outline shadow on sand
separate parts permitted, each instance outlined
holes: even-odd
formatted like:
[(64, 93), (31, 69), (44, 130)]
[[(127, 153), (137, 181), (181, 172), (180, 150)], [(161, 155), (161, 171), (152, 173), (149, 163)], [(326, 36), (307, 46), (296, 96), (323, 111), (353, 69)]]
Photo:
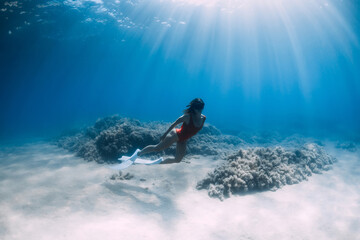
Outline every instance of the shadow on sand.
[[(112, 183), (106, 182), (101, 184), (108, 189), (113, 193), (119, 196), (129, 198), (131, 201), (131, 208), (138, 213), (143, 214), (155, 213), (160, 214), (162, 218), (162, 221), (165, 225), (168, 229), (179, 216), (180, 212), (176, 207), (173, 201), (170, 197), (159, 194), (152, 191), (147, 188), (132, 185), (127, 183), (120, 182)], [(126, 204), (130, 203), (127, 200)]]

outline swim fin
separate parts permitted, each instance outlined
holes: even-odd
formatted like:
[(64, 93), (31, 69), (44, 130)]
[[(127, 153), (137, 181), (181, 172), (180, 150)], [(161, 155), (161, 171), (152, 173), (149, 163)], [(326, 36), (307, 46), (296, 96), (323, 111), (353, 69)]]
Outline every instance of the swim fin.
[(110, 166), (111, 169), (120, 170), (124, 169), (134, 164), (134, 162), (130, 160), (126, 160), (122, 162), (122, 163)]

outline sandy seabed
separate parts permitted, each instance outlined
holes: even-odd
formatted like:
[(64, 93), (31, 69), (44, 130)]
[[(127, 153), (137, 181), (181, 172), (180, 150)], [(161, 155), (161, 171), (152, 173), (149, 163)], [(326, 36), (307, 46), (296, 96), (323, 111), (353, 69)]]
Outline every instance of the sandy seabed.
[(188, 156), (179, 164), (145, 166), (141, 165), (132, 166), (121, 173), (133, 175), (130, 180), (122, 180), (113, 176), (119, 173), (104, 165), (85, 161), (55, 146), (39, 142), (24, 145), (0, 148), (0, 239), (99, 239), (103, 240), (112, 239), (251, 239), (360, 239), (360, 156), (359, 151), (352, 153), (333, 147), (332, 142), (325, 145), (327, 152), (338, 159), (332, 169), (321, 174), (315, 174), (306, 181), (293, 185), (288, 185), (274, 192), (269, 191), (250, 194), (233, 196), (223, 201), (208, 196), (206, 190), (196, 190), (196, 183), (224, 161), (202, 156)]

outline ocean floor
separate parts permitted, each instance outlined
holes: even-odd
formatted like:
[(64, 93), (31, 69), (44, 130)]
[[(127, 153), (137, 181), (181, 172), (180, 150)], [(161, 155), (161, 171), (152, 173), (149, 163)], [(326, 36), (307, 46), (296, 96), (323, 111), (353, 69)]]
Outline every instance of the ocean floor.
[(206, 240), (215, 239), (287, 239), (360, 239), (360, 151), (350, 152), (343, 149), (335, 148), (335, 143), (329, 142), (325, 144), (326, 151), (338, 159), (331, 170), (311, 176), (308, 180), (294, 185), (287, 185), (275, 192), (269, 191), (233, 196), (222, 201), (217, 198), (210, 198), (205, 190), (196, 190), (196, 184), (212, 170), (225, 161), (210, 157), (188, 156), (179, 164), (145, 166), (141, 165), (132, 166), (121, 173), (108, 168), (109, 164), (100, 164), (93, 162), (87, 162), (54, 145), (42, 142), (38, 142), (19, 146), (1, 146), (0, 151), (0, 239), (87, 239), (202, 239)]

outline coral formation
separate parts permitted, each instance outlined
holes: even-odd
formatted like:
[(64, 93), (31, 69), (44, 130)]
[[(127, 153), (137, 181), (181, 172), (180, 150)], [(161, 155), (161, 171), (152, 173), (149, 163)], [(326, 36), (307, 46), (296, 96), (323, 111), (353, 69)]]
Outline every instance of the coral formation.
[(134, 175), (130, 173), (127, 173), (125, 174), (121, 171), (118, 172), (120, 173), (114, 174), (109, 178), (112, 180), (129, 180), (135, 177), (134, 176)]
[(146, 127), (138, 121), (133, 119), (123, 118), (116, 116), (112, 116), (97, 120), (93, 127), (92, 126), (85, 129), (74, 135), (64, 136), (60, 137), (57, 141), (58, 146), (65, 148), (89, 161), (95, 161), (100, 163), (107, 162), (114, 162), (118, 156), (133, 151), (137, 148), (141, 148), (149, 144), (153, 144), (160, 136), (160, 131), (150, 127)]
[(355, 143), (353, 142), (338, 142), (336, 146), (336, 148), (342, 149), (346, 150), (350, 152), (355, 152), (357, 151), (357, 147)]
[(228, 157), (227, 162), (208, 174), (208, 176), (197, 184), (197, 189), (207, 189), (209, 196), (223, 199), (232, 195), (254, 190), (276, 190), (287, 184), (295, 184), (305, 180), (314, 173), (320, 173), (331, 168), (331, 164), (337, 160), (330, 156), (318, 145), (314, 143), (311, 144), (307, 143), (300, 148), (293, 150), (286, 150), (282, 147), (268, 148), (250, 148), (245, 150), (241, 149), (239, 152), (232, 156)]

